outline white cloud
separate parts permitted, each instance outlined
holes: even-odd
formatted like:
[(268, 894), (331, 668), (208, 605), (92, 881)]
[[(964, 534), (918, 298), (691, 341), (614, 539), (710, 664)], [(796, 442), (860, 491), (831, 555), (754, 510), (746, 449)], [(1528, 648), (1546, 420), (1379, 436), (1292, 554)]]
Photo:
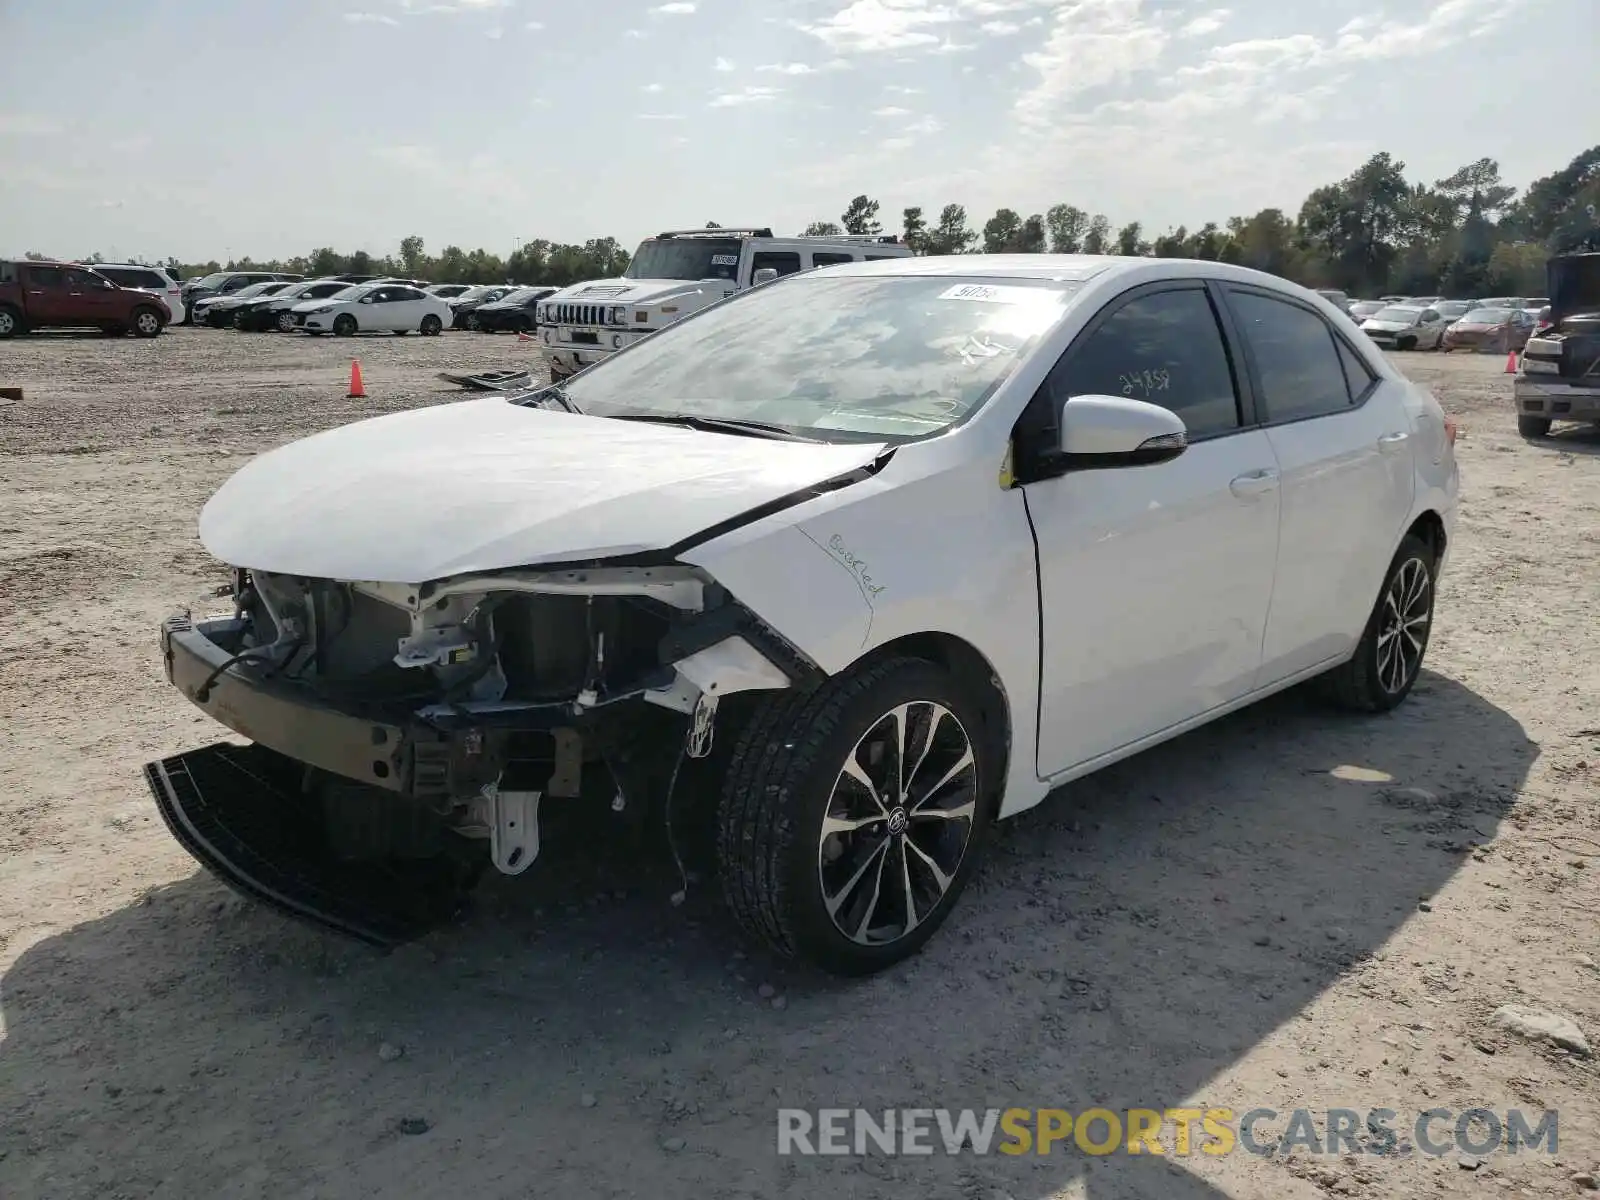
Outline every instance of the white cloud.
[(725, 107), (734, 107), (771, 102), (782, 93), (779, 89), (769, 87), (749, 86), (738, 91), (719, 93), (710, 101), (710, 107), (716, 108)]
[(367, 23), (397, 26), (399, 22), (389, 15), (367, 12), (347, 12), (342, 15), (345, 21), (354, 24)]
[(1185, 37), (1195, 37), (1204, 36), (1217, 31), (1223, 26), (1231, 15), (1231, 11), (1227, 9), (1215, 9), (1194, 18), (1180, 28), (1179, 35)]
[(638, 115), (638, 119), (653, 121), (680, 121), (684, 119), (683, 114), (671, 113), (642, 113)]
[(908, 96), (924, 94), (924, 89), (917, 87), (891, 84), (889, 85), (884, 85), (884, 91), (899, 95)]
[(735, 70), (735, 65), (729, 60), (719, 56), (715, 61), (714, 66), (714, 70), (721, 72), (731, 72)]
[(902, 107), (890, 106), (886, 106), (873, 111), (872, 116), (882, 118), (890, 118), (907, 116), (912, 115), (910, 110)]
[(982, 32), (995, 36), (1007, 36), (1020, 32), (1022, 26), (1016, 22), (1003, 20), (993, 20), (982, 23), (980, 27)]
[(651, 9), (652, 13), (662, 15), (686, 15), (693, 14), (697, 8), (697, 4), (688, 0), (675, 0), (671, 2), (659, 5)]
[(760, 65), (755, 69), (760, 73), (772, 73), (792, 76), (807, 75), (816, 73), (817, 68), (805, 63), (791, 62)]
[(642, 85), (640, 90), (647, 93), (654, 94), (658, 94), (664, 90), (664, 86), (658, 83), (652, 83), (650, 84)]
[(542, 21), (533, 20), (525, 23), (523, 28), (530, 31), (537, 31), (542, 30), (546, 27)]
[(624, 29), (624, 36), (631, 39), (641, 39), (646, 36), (643, 30), (636, 28)]
[(1141, 0), (1085, 0), (1060, 9), (1042, 50), (1023, 56), (1022, 63), (1039, 73), (1037, 82), (1017, 99), (1013, 108), (1022, 126), (1031, 130), (1048, 129), (1056, 124), (1067, 105), (1078, 94), (1153, 67), (1165, 51), (1169, 36), (1153, 19), (1145, 15)]
[(940, 36), (932, 31), (958, 19), (954, 8), (931, 4), (923, 0), (855, 0), (845, 8), (818, 22), (798, 26), (804, 31), (818, 38), (839, 53), (864, 53), (938, 44)]

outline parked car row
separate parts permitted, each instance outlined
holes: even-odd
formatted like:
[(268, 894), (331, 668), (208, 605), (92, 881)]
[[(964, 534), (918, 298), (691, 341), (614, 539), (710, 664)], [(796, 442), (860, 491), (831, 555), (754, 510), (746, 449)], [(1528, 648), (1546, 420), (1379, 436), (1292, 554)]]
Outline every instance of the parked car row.
[(382, 277), (332, 276), (308, 280), (263, 279), (229, 290), (198, 290), (188, 310), (193, 325), (253, 332), (297, 332), (348, 335), (361, 332), (438, 333), (445, 328), (532, 333), (537, 327), (537, 305), (558, 289), (547, 286), (429, 284), (423, 280)]
[(1447, 351), (1465, 349), (1499, 352), (1520, 351), (1548, 311), (1548, 299), (1540, 297), (1492, 297), (1464, 300), (1447, 299), (1435, 296), (1383, 297), (1376, 300), (1347, 300), (1342, 306), (1373, 342), (1387, 349)]

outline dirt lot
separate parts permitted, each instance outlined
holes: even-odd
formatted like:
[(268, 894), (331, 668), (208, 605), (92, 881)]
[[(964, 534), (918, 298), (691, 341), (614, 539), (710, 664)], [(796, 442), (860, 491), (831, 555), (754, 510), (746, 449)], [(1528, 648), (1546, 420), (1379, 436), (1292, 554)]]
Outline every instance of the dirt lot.
[[(46, 336), (0, 345), (0, 383), (25, 386), (23, 402), (0, 406), (0, 1002), (0, 1197), (649, 1197), (653, 1200), (1062, 1197), (1571, 1196), (1600, 1165), (1600, 1063), (1496, 1028), (1496, 1008), (1515, 1003), (1570, 1017), (1600, 1049), (1600, 638), (1600, 438), (1579, 431), (1533, 445), (1516, 438), (1499, 359), (1400, 355), (1463, 421), (1464, 513), (1425, 676), (1402, 711), (1379, 719), (1331, 720), (1297, 694), (1282, 697), (1083, 782), (1003, 828), (987, 866), (943, 933), (915, 963), (873, 981), (842, 987), (738, 954), (711, 895), (669, 906), (670, 884), (615, 853), (489, 883), (466, 925), (384, 958), (260, 912), (199, 871), (161, 826), (138, 773), (143, 762), (214, 738), (215, 729), (165, 686), (155, 645), (161, 617), (222, 580), (193, 533), (203, 499), (252, 452), (377, 411), (449, 400), (437, 369), (538, 361), (511, 339), (466, 334), (350, 343), (179, 329), (151, 342)], [(1291, 1109), (1393, 1109), (1402, 1135), (1421, 1109), (1559, 1110), (1559, 1151), (1485, 1155), (1104, 1156), (777, 1159), (777, 1106), (1166, 1108), (1184, 1104), (1276, 1109), (1260, 1136), (1281, 1134)], [(345, 399), (350, 353), (360, 354), (370, 399)]]

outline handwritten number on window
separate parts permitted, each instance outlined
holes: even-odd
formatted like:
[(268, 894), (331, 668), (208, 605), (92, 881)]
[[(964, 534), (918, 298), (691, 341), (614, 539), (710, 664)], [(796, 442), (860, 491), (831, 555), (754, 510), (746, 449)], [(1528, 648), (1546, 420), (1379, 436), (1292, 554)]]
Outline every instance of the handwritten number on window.
[(1167, 368), (1157, 368), (1131, 371), (1120, 375), (1119, 380), (1122, 394), (1126, 396), (1139, 396), (1143, 397), (1170, 390), (1170, 375)]

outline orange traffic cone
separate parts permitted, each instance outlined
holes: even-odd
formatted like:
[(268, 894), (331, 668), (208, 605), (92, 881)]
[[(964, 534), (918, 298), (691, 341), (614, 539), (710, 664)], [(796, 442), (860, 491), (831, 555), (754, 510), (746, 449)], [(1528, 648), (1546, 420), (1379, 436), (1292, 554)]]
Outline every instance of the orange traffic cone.
[(518, 331), (517, 338), (518, 341), (523, 343), (532, 342), (536, 340), (534, 337), (525, 332)]
[(352, 360), (348, 398), (362, 398), (366, 396), (359, 360)]
[(1508, 351), (1508, 356), (1503, 374), (1516, 374), (1518, 367), (1518, 353), (1514, 350)]

